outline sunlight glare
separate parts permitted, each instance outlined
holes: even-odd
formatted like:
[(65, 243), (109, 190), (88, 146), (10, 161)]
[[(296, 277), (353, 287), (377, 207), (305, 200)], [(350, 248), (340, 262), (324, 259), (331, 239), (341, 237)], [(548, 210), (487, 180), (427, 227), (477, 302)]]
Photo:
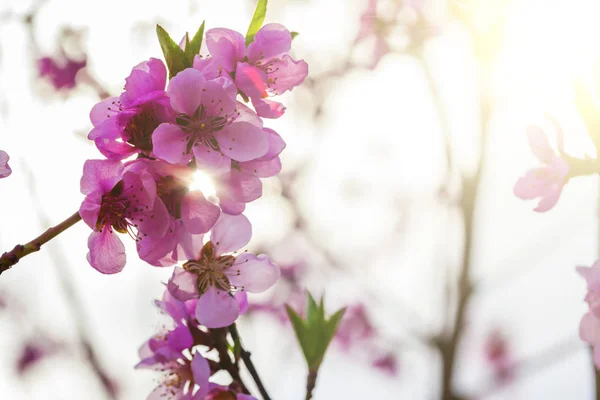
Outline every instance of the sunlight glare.
[(191, 191), (198, 190), (202, 192), (206, 198), (216, 195), (216, 190), (214, 185), (209, 175), (202, 171), (196, 171), (193, 177), (193, 181), (189, 187)]

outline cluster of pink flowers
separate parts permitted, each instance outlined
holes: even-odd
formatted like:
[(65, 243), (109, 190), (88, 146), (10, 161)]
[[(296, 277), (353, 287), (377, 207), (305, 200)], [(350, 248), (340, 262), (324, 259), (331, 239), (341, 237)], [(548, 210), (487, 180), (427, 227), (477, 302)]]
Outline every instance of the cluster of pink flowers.
[[(88, 136), (107, 159), (86, 161), (81, 180), (81, 191), (85, 196), (79, 211), (82, 218), (92, 230), (88, 240), (88, 261), (98, 272), (109, 274), (121, 272), (126, 263), (125, 247), (119, 234), (126, 234), (136, 242), (138, 256), (151, 265), (164, 267), (179, 264), (168, 283), (165, 299), (158, 305), (176, 320), (175, 329), (152, 339), (142, 348), (140, 367), (149, 367), (168, 372), (168, 379), (150, 395), (150, 399), (168, 396), (178, 399), (252, 398), (227, 388), (207, 383), (211, 373), (209, 363), (196, 348), (207, 334), (202, 329), (215, 329), (230, 326), (247, 307), (246, 292), (262, 292), (274, 285), (280, 276), (280, 268), (265, 255), (255, 255), (241, 250), (251, 240), (252, 226), (243, 213), (246, 204), (262, 196), (262, 179), (279, 174), (281, 167), (279, 156), (286, 144), (277, 132), (264, 126), (263, 118), (279, 118), (286, 108), (270, 98), (292, 89), (303, 82), (308, 72), (307, 63), (292, 59), (289, 53), (293, 36), (280, 24), (268, 24), (261, 28), (248, 46), (240, 33), (222, 28), (207, 30), (205, 42), (210, 54), (204, 57), (196, 54), (192, 67), (181, 70), (167, 82), (167, 69), (161, 60), (153, 58), (134, 67), (120, 96), (104, 99), (93, 108), (90, 115), (93, 127)], [(194, 174), (198, 169), (210, 176), (217, 195), (208, 197), (198, 190), (189, 190)]]
[(212, 400), (221, 399), (256, 400), (256, 398), (240, 392), (240, 388), (233, 384), (226, 386), (218, 385), (209, 381), (211, 375), (219, 370), (219, 363), (210, 363), (201, 353), (216, 348), (211, 335), (201, 326), (194, 316), (197, 300), (190, 300), (186, 302), (179, 301), (166, 290), (161, 301), (154, 302), (158, 308), (171, 317), (174, 322), (174, 327), (158, 334), (151, 338), (140, 347), (139, 354), (141, 360), (136, 367), (161, 371), (164, 375), (159, 384), (148, 397), (149, 400), (170, 398), (180, 400)]

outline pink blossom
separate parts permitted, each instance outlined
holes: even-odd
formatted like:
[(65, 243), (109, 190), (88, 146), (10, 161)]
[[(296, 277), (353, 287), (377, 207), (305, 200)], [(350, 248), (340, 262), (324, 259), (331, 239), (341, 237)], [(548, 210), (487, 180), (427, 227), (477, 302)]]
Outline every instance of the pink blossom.
[[(237, 88), (250, 98), (259, 116), (267, 118), (277, 118), (283, 114), (285, 107), (280, 103), (266, 99), (267, 97), (281, 94), (301, 84), (308, 74), (308, 65), (304, 60), (296, 61), (289, 55), (292, 39), (290, 32), (283, 26), (279, 24), (267, 24), (257, 32), (252, 43), (246, 49), (244, 37), (239, 33), (228, 29), (218, 28), (209, 30), (206, 35), (206, 43), (213, 59), (212, 63), (217, 65), (225, 71), (234, 75)], [(198, 68), (205, 68), (205, 65), (194, 65)]]
[[(139, 353), (142, 360), (135, 368), (149, 368), (163, 372), (164, 376), (159, 385), (151, 392), (147, 398), (149, 400), (160, 400), (164, 399), (181, 400), (204, 400), (209, 388), (209, 378), (211, 373), (208, 361), (201, 355), (197, 352), (190, 358), (167, 345), (153, 350), (149, 342), (140, 347)], [(174, 343), (178, 348), (186, 344), (181, 340), (187, 340), (179, 338)]]
[(341, 344), (344, 349), (348, 349), (358, 342), (374, 337), (375, 332), (374, 328), (371, 323), (366, 312), (364, 305), (359, 304), (348, 308), (342, 320), (336, 333), (335, 339)]
[(243, 162), (254, 160), (266, 154), (269, 146), (268, 135), (262, 130), (262, 121), (252, 110), (235, 100), (236, 90), (230, 80), (222, 78), (207, 80), (201, 72), (191, 67), (176, 75), (169, 83), (168, 92), (173, 110), (178, 114), (174, 123), (162, 123), (154, 133), (152, 139), (155, 156), (172, 164), (187, 165), (193, 157), (197, 167), (221, 171), (230, 170), (232, 160)]
[(108, 98), (95, 105), (90, 114), (90, 118), (94, 126), (87, 137), (94, 142), (101, 153), (110, 159), (120, 160), (137, 153), (141, 153), (147, 156), (152, 156), (152, 135), (155, 129), (162, 123), (173, 119), (173, 114), (165, 91), (166, 79), (166, 68), (161, 60), (151, 58), (150, 60), (135, 66), (126, 81), (124, 92), (118, 97)]
[(218, 328), (228, 326), (236, 320), (240, 312), (240, 306), (233, 294), (237, 291), (247, 291), (253, 293), (260, 293), (273, 286), (279, 277), (280, 273), (278, 266), (271, 262), (265, 254), (257, 256), (245, 252), (239, 255), (235, 252), (248, 243), (251, 237), (251, 224), (244, 215), (231, 216), (226, 214), (222, 214), (212, 230), (210, 240), (205, 244), (197, 257), (184, 263), (182, 268), (176, 268), (168, 284), (168, 289), (174, 297), (182, 301), (199, 298), (195, 313), (196, 317), (199, 323), (209, 328)]
[(590, 311), (584, 315), (580, 323), (579, 331), (581, 339), (594, 347), (593, 356), (596, 366), (600, 369), (600, 260), (598, 260), (590, 267), (578, 266), (577, 271), (587, 280), (587, 294), (584, 300), (589, 304)]
[[(514, 187), (514, 192), (517, 197), (525, 200), (529, 200), (541, 197), (538, 205), (534, 210), (540, 212), (544, 212), (550, 210), (557, 202), (564, 186), (568, 180), (569, 164), (563, 159), (552, 149), (546, 136), (542, 129), (536, 125), (529, 128), (527, 133), (531, 149), (535, 156), (545, 165), (531, 170), (518, 180)], [(562, 140), (559, 136), (559, 150), (562, 151)]]
[(140, 258), (154, 265), (164, 266), (176, 263), (179, 259), (192, 257), (198, 248), (202, 246), (202, 235), (210, 230), (216, 222), (220, 213), (219, 207), (207, 200), (200, 191), (190, 191), (189, 186), (192, 181), (194, 171), (187, 167), (169, 164), (160, 160), (139, 159), (126, 168), (131, 171), (147, 171), (155, 181), (158, 201), (155, 207), (166, 212), (168, 220), (168, 227), (164, 235), (149, 237), (142, 241), (138, 241), (138, 251)]
[(126, 261), (125, 249), (123, 244), (115, 232), (127, 233), (138, 241), (143, 241), (147, 237), (160, 237), (164, 235), (168, 227), (168, 215), (163, 208), (158, 207), (160, 200), (156, 194), (156, 183), (150, 174), (146, 171), (124, 171), (123, 166), (119, 161), (101, 160), (87, 160), (84, 165), (83, 175), (81, 179), (81, 192), (86, 196), (82, 203), (79, 212), (82, 218), (93, 230), (88, 240), (88, 260), (92, 266), (102, 273), (110, 274), (120, 272), (124, 266)]
[(263, 156), (252, 161), (242, 162), (233, 161), (231, 169), (214, 177), (216, 193), (219, 198), (221, 208), (224, 212), (233, 215), (241, 214), (245, 209), (245, 204), (258, 199), (262, 194), (262, 183), (260, 179), (277, 175), (281, 169), (281, 162), (278, 156), (285, 147), (285, 143), (279, 135), (271, 129), (265, 128), (264, 131), (267, 135), (269, 145), (267, 153)]
[(4, 151), (0, 149), (0, 178), (4, 178), (9, 176), (12, 172), (12, 170), (8, 164), (8, 162), (10, 159), (9, 155)]
[(87, 60), (85, 59), (78, 61), (67, 58), (57, 61), (50, 57), (43, 57), (37, 61), (37, 66), (40, 76), (48, 79), (56, 90), (73, 88), (76, 84), (76, 76), (79, 71), (86, 66)]

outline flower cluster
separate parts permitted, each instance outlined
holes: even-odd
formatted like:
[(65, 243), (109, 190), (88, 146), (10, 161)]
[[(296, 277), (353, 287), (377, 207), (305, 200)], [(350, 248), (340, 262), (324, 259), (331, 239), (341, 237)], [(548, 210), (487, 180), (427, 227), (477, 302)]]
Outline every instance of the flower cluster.
[(182, 302), (173, 297), (167, 289), (164, 294), (162, 300), (155, 302), (156, 306), (174, 320), (174, 327), (154, 336), (141, 346), (139, 353), (141, 360), (136, 367), (161, 371), (164, 375), (159, 384), (147, 398), (152, 399), (158, 399), (169, 398), (183, 400), (203, 400), (226, 399), (250, 400), (255, 398), (242, 392), (236, 385), (224, 386), (218, 385), (209, 381), (211, 375), (220, 370), (220, 363), (210, 362), (201, 354), (202, 350), (209, 351), (217, 347), (214, 337), (198, 323), (194, 316), (197, 300)]
[[(183, 302), (195, 302), (184, 324), (179, 312), (175, 317), (179, 325), (164, 337), (152, 339), (144, 349), (142, 366), (153, 366), (157, 363), (177, 377), (177, 383), (192, 382), (184, 387), (200, 386), (201, 397), (181, 395), (175, 398), (217, 398), (217, 392), (225, 389), (208, 384), (208, 362), (198, 354), (182, 359), (183, 350), (190, 350), (193, 339), (189, 320), (213, 330), (231, 325), (247, 305), (245, 292), (261, 292), (274, 285), (280, 276), (279, 268), (265, 255), (256, 255), (240, 250), (250, 241), (252, 230), (249, 220), (242, 214), (246, 204), (262, 196), (262, 179), (278, 174), (281, 168), (279, 156), (286, 144), (277, 132), (264, 126), (263, 118), (278, 118), (285, 112), (285, 106), (269, 98), (293, 89), (304, 80), (308, 72), (307, 63), (293, 59), (289, 54), (293, 35), (280, 24), (268, 24), (257, 31), (249, 45), (241, 34), (224, 28), (212, 29), (206, 32), (207, 57), (196, 54), (189, 67), (172, 73), (169, 82), (167, 68), (161, 60), (153, 58), (134, 67), (120, 96), (105, 99), (92, 108), (90, 116), (93, 127), (88, 136), (106, 159), (86, 160), (81, 181), (81, 191), (85, 196), (79, 211), (81, 217), (92, 230), (88, 240), (88, 261), (98, 272), (109, 274), (121, 272), (126, 263), (125, 247), (119, 234), (126, 234), (135, 240), (138, 256), (153, 266), (171, 266), (181, 263), (182, 267), (175, 268), (166, 288), (174, 299), (160, 303), (166, 308), (180, 307)], [(200, 170), (211, 178), (217, 195), (208, 197), (198, 190), (189, 190), (194, 174)], [(172, 381), (156, 390), (162, 394), (181, 388)], [(182, 42), (182, 51), (188, 51), (189, 42)]]
[[(263, 118), (279, 118), (286, 108), (270, 98), (290, 90), (302, 83), (308, 72), (307, 64), (289, 56), (293, 35), (280, 24), (268, 24), (259, 29), (249, 42), (238, 32), (222, 28), (207, 30), (205, 42), (210, 54), (203, 56), (196, 54), (187, 63), (188, 67), (173, 71), (171, 55), (165, 52), (170, 72), (161, 60), (154, 58), (133, 67), (120, 96), (105, 99), (92, 108), (90, 116), (93, 127), (88, 136), (106, 159), (85, 161), (80, 190), (85, 196), (78, 213), (92, 230), (88, 240), (88, 261), (98, 272), (109, 274), (121, 272), (126, 263), (125, 247), (118, 234), (128, 234), (136, 243), (138, 256), (151, 265), (164, 267), (176, 265), (163, 298), (157, 305), (175, 320), (175, 327), (152, 338), (141, 348), (139, 368), (157, 369), (166, 373), (166, 378), (148, 398), (201, 399), (251, 399), (243, 385), (225, 387), (209, 383), (210, 374), (229, 367), (227, 361), (209, 362), (200, 352), (224, 344), (218, 338), (248, 307), (246, 292), (262, 292), (274, 285), (280, 275), (279, 267), (265, 255), (255, 255), (241, 250), (251, 240), (252, 226), (243, 214), (246, 204), (262, 196), (262, 179), (277, 175), (282, 167), (279, 157), (286, 145), (278, 133), (264, 126)], [(197, 170), (210, 177), (215, 188), (215, 196), (206, 196), (201, 191), (189, 189)], [(187, 58), (192, 45), (187, 38), (179, 46)], [(235, 381), (235, 371), (227, 370)], [(222, 357), (228, 357), (226, 345)]]

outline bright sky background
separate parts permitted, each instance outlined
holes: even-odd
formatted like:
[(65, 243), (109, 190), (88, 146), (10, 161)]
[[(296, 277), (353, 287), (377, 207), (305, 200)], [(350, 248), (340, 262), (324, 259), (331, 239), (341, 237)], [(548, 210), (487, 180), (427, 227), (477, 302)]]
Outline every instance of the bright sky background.
[[(473, 13), (482, 28), (499, 13), (508, 13), (505, 47), (488, 84), (493, 91), (495, 103), (476, 230), (475, 278), (484, 282), (469, 308), (468, 329), (461, 348), (456, 386), (468, 394), (481, 392), (491, 377), (481, 352), (485, 337), (494, 326), (506, 330), (518, 360), (535, 355), (559, 343), (573, 340), (572, 354), (518, 380), (516, 384), (483, 399), (592, 399), (590, 358), (577, 338), (578, 321), (584, 312), (584, 282), (574, 271), (575, 265), (591, 265), (598, 253), (597, 178), (579, 178), (568, 184), (557, 207), (544, 215), (532, 212), (534, 205), (515, 198), (511, 188), (518, 177), (537, 164), (528, 148), (524, 130), (528, 124), (543, 121), (543, 112), (555, 114), (565, 128), (567, 151), (575, 155), (595, 154), (572, 104), (571, 75), (587, 73), (600, 48), (599, 3), (593, 0), (515, 0), (511, 8), (502, 8), (497, 0), (462, 1)], [(315, 97), (304, 87), (283, 98), (289, 110), (284, 117), (270, 124), (288, 143), (283, 156), (284, 172), (312, 159), (310, 166), (299, 179), (294, 191), (309, 220), (309, 232), (348, 265), (351, 275), (324, 271), (321, 261), (315, 261), (311, 290), (326, 290), (330, 309), (360, 299), (370, 304), (377, 324), (392, 339), (403, 335), (406, 315), (395, 305), (401, 301), (414, 309), (427, 329), (439, 328), (445, 265), (459, 257), (461, 222), (437, 196), (445, 165), (440, 126), (421, 65), (410, 56), (388, 55), (375, 71), (357, 70), (333, 81), (323, 100), (323, 118), (314, 121)], [(130, 261), (121, 275), (99, 275), (85, 260), (88, 227), (81, 223), (0, 278), (0, 291), (14, 299), (27, 314), (19, 327), (0, 314), (0, 399), (97, 399), (92, 374), (71, 354), (53, 357), (24, 382), (17, 379), (12, 368), (23, 338), (40, 330), (67, 342), (75, 337), (72, 317), (61, 292), (56, 271), (71, 274), (102, 362), (121, 385), (123, 400), (144, 399), (158, 381), (152, 373), (134, 371), (138, 347), (165, 322), (151, 304), (160, 294), (171, 269), (155, 269), (135, 260), (133, 242), (129, 242)], [(0, 248), (5, 250), (40, 233), (46, 226), (36, 213), (36, 206), (52, 225), (72, 214), (80, 205), (79, 180), (84, 160), (101, 156), (85, 136), (91, 127), (87, 114), (97, 100), (86, 86), (66, 95), (52, 93), (36, 79), (24, 25), (15, 17), (0, 21), (0, 148), (11, 154), (12, 177), (0, 181)], [(61, 25), (83, 30), (90, 70), (111, 91), (118, 94), (132, 66), (147, 58), (161, 56), (153, 26), (159, 22), (177, 39), (206, 19), (208, 27), (224, 26), (245, 32), (254, 3), (246, 0), (201, 1), (117, 0), (89, 1), (49, 0), (38, 16), (35, 35), (44, 52), (53, 53)], [(475, 137), (479, 126), (477, 69), (467, 31), (460, 24), (448, 20), (442, 7), (431, 6), (432, 18), (441, 25), (441, 35), (426, 46), (426, 55), (438, 83), (451, 127), (456, 160), (464, 171), (473, 166)], [(392, 379), (364, 365), (364, 359), (334, 347), (323, 365), (316, 392), (316, 399), (436, 399), (438, 380), (436, 355), (418, 348), (402, 351), (400, 376)], [(272, 0), (266, 21), (281, 22), (301, 35), (294, 41), (294, 55), (306, 59), (315, 75), (342, 61), (357, 30), (362, 1), (334, 0)], [(303, 398), (304, 366), (290, 330), (264, 315), (241, 323), (242, 336), (275, 399), (290, 400)], [(288, 204), (280, 197), (281, 185), (274, 178), (265, 184), (265, 196), (247, 209), (255, 231), (254, 246), (268, 247), (277, 243), (293, 230)], [(19, 0), (1, 0), (0, 13), (24, 14), (32, 4)], [(301, 251), (303, 243), (289, 242), (290, 250)]]

